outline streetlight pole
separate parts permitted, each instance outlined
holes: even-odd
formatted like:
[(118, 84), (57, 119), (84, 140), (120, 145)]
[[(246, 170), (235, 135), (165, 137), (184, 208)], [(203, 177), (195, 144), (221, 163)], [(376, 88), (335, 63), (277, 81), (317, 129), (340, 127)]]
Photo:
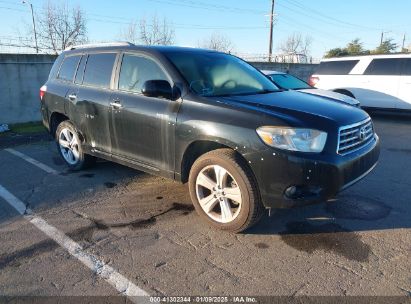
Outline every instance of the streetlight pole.
[(38, 54), (39, 52), (37, 40), (37, 36), (35, 20), (34, 15), (33, 5), (27, 1), (22, 1), (23, 4), (27, 4), (30, 5), (31, 12), (32, 16), (32, 20), (34, 33), (35, 43), (36, 53)]

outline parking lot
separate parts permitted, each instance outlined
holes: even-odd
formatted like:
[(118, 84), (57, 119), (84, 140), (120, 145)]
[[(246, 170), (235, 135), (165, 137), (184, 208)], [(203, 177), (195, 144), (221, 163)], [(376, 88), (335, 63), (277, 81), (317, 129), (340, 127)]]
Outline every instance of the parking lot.
[[(58, 155), (54, 143), (44, 142), (14, 147), (0, 152), (0, 294), (13, 296), (130, 295), (113, 276), (102, 274), (101, 267), (105, 265), (125, 282), (133, 284), (133, 289), (153, 295), (183, 296), (188, 295), (246, 295), (257, 296), (280, 295), (290, 296), (311, 295), (411, 295), (411, 213), (410, 209), (411, 185), (411, 128), (410, 117), (374, 116), (375, 128), (381, 139), (382, 147), (379, 164), (369, 176), (341, 194), (333, 201), (303, 208), (275, 211), (270, 218), (267, 214), (258, 225), (242, 234), (231, 234), (208, 228), (197, 216), (191, 204), (186, 185), (150, 175), (115, 164), (101, 161), (87, 171), (69, 172)], [(70, 252), (67, 239), (80, 247)], [(23, 217), (15, 208), (24, 204)], [(67, 238), (57, 243), (55, 235)]]

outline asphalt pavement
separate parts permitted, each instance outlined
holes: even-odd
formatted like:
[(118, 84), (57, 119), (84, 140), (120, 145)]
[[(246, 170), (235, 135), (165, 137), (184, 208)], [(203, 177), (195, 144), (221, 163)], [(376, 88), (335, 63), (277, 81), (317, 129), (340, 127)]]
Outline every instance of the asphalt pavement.
[[(335, 200), (301, 208), (275, 211), (270, 218), (267, 214), (257, 226), (241, 234), (231, 234), (213, 229), (204, 224), (196, 214), (189, 198), (187, 186), (162, 178), (153, 176), (113, 163), (100, 161), (91, 169), (79, 172), (70, 172), (58, 155), (54, 143), (46, 141), (11, 147), (12, 150), (0, 150), (0, 206), (0, 296), (87, 296), (132, 295), (135, 290), (154, 296), (168, 295), (235, 296), (337, 296), (346, 295), (369, 296), (403, 296), (411, 294), (411, 198), (411, 121), (408, 117), (376, 116), (374, 122), (382, 143), (381, 157), (377, 168), (363, 180), (340, 194)], [(121, 281), (137, 288), (130, 291), (120, 286)], [(24, 210), (19, 213), (14, 206), (21, 203)], [(111, 269), (109, 275), (100, 269)], [(70, 252), (71, 245), (79, 248)]]

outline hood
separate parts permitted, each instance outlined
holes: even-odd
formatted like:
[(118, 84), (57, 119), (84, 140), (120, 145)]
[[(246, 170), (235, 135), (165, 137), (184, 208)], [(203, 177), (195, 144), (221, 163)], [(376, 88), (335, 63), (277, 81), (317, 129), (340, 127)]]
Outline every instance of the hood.
[(358, 107), (360, 103), (356, 99), (346, 95), (328, 90), (318, 89), (312, 88), (314, 89), (302, 89), (297, 91), (301, 92), (316, 95), (329, 98), (343, 102)]
[(346, 103), (317, 95), (308, 94), (296, 91), (282, 91), (266, 94), (220, 97), (214, 97), (220, 101), (231, 105), (240, 104), (256, 107), (254, 109), (263, 108), (270, 112), (283, 114), (298, 118), (304, 116), (313, 119), (322, 117), (333, 121), (340, 126), (347, 125), (365, 120), (369, 117), (368, 114), (359, 108), (354, 107)]

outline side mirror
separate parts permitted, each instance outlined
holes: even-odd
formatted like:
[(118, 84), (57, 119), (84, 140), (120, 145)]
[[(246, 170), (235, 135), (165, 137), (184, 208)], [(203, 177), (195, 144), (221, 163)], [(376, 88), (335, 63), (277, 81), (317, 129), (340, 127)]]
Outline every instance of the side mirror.
[(171, 86), (169, 82), (165, 80), (148, 80), (143, 84), (142, 89), (142, 93), (144, 96), (151, 97), (160, 97), (168, 99), (172, 99), (173, 97), (173, 91)]

